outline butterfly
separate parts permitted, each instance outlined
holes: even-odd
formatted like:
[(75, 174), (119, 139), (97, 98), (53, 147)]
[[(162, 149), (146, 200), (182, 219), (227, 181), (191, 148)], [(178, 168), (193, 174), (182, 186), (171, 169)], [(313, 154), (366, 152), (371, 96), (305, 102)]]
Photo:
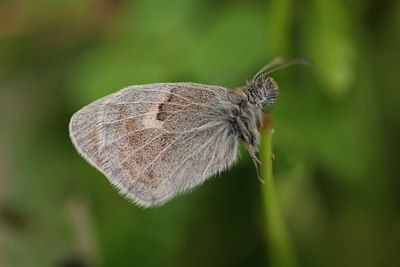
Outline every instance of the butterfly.
[(281, 58), (276, 58), (259, 71), (247, 84), (234, 91), (224, 87), (187, 82), (175, 83), (160, 83), (131, 86), (101, 98), (84, 107), (72, 116), (69, 126), (70, 137), (77, 150), (88, 162), (105, 175), (121, 194), (140, 206), (147, 207), (160, 205), (202, 183), (209, 178), (231, 166), (236, 161), (239, 140), (243, 141), (255, 165), (259, 179), (259, 162), (257, 155), (260, 138), (259, 130), (261, 126), (264, 109), (275, 103), (278, 87), (270, 73), (278, 69), (295, 64), (308, 64), (306, 60), (295, 60), (287, 62)]

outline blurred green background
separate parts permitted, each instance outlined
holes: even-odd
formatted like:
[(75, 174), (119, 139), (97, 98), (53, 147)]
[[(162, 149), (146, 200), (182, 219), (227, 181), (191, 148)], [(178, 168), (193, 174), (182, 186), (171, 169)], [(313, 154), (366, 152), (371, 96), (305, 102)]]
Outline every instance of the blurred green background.
[[(280, 1), (142, 0), (35, 1), (3, 0), (0, 4), (0, 266), (313, 266), (400, 266), (400, 85), (400, 1), (380, 0)], [(275, 56), (311, 58), (315, 64), (311, 67), (292, 67), (273, 74), (280, 86), (280, 96), (271, 111), (275, 133), (273, 141), (274, 169), (277, 203), (284, 222), (277, 227), (286, 229), (286, 241), (271, 238), (276, 228), (266, 214), (261, 188), (248, 155), (242, 150), (242, 160), (231, 169), (188, 194), (173, 200), (162, 207), (146, 210), (137, 207), (118, 195), (106, 179), (79, 156), (69, 140), (67, 123), (73, 113), (93, 100), (129, 85), (158, 82), (190, 81), (234, 88), (241, 85)], [(280, 241), (291, 247), (277, 256)]]

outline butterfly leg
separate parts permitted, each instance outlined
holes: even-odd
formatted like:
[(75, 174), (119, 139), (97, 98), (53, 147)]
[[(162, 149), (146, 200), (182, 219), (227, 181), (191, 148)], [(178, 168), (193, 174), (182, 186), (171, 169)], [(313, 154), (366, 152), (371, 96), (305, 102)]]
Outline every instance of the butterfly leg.
[(261, 163), (256, 154), (257, 154), (257, 148), (253, 145), (254, 141), (254, 137), (253, 137), (243, 121), (242, 121), (240, 117), (235, 117), (236, 122), (242, 138), (246, 146), (246, 148), (250, 155), (254, 165), (255, 166), (258, 180), (262, 183), (265, 183), (264, 179), (261, 177), (260, 170), (259, 166)]

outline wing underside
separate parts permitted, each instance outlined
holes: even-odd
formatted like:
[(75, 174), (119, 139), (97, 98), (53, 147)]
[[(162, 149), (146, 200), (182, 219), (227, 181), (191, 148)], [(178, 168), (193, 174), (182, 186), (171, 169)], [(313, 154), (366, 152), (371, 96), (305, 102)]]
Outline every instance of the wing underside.
[(237, 140), (232, 131), (227, 109), (233, 105), (230, 101), (228, 88), (188, 83), (166, 83), (129, 87), (93, 102), (73, 115), (70, 124), (70, 136), (79, 153), (105, 175), (119, 191), (138, 204), (144, 206), (158, 205), (200, 184), (210, 177), (232, 164), (236, 158)]

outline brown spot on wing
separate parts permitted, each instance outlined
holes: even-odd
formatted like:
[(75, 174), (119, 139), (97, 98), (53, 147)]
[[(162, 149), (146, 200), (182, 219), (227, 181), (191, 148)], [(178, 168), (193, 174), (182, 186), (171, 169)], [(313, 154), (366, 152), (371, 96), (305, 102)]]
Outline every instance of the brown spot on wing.
[[(160, 121), (164, 121), (167, 117), (167, 113), (162, 111), (161, 110), (158, 114), (157, 112), (156, 119)], [(160, 104), (159, 109), (160, 111), (160, 106), (165, 104)]]
[(162, 135), (158, 141), (159, 144), (161, 149), (165, 148), (173, 139), (170, 135), (165, 134), (163, 135)]
[[(159, 104), (158, 109), (159, 112), (157, 113), (156, 118), (156, 119), (160, 121), (164, 121), (167, 117), (167, 113), (165, 112), (166, 108), (166, 103), (170, 103), (172, 100), (173, 95), (171, 94), (169, 94), (167, 100), (163, 103)], [(172, 94), (172, 89), (171, 92)]]
[(118, 119), (120, 119), (125, 118), (128, 114), (128, 108), (124, 105), (123, 105), (119, 108), (118, 113)]
[(136, 156), (135, 154), (135, 159), (134, 159), (135, 161), (138, 166), (143, 166), (143, 165), (145, 162), (145, 160), (143, 156), (139, 154), (137, 154)]
[(123, 136), (132, 131), (136, 128), (136, 125), (134, 121), (133, 120), (129, 120), (126, 122), (118, 122), (118, 123), (115, 127), (115, 134), (116, 138), (122, 137)]
[(141, 144), (141, 142), (142, 142), (140, 137), (136, 135), (133, 135), (128, 137), (128, 141), (129, 145), (135, 147)]
[(123, 147), (119, 147), (119, 154), (118, 152), (119, 159), (122, 163), (122, 167), (127, 170), (132, 177), (136, 177), (137, 174), (132, 165), (126, 158), (127, 156), (127, 150)]
[(157, 179), (156, 174), (153, 170), (150, 169), (147, 173), (138, 178), (138, 182), (139, 182), (153, 189), (156, 189), (161, 183), (161, 179)]
[(120, 147), (118, 148), (119, 152), (119, 158), (121, 161), (125, 159), (127, 155), (127, 152), (125, 148), (124, 147)]
[(132, 177), (136, 177), (137, 175), (137, 174), (132, 165), (132, 163), (131, 165), (128, 161), (124, 161), (122, 164), (123, 168), (127, 170)]
[[(182, 107), (178, 106), (187, 104), (184, 100), (176, 95), (175, 94), (179, 87), (175, 87), (177, 88), (172, 88), (169, 94), (168, 93), (168, 98), (163, 103), (159, 104), (158, 108), (158, 112), (156, 116), (156, 119), (160, 121), (165, 121), (168, 117), (169, 113), (173, 112), (174, 110), (178, 110)], [(171, 105), (171, 103), (175, 104), (179, 104), (177, 105)]]
[(121, 120), (122, 121), (118, 123), (115, 128), (115, 137), (117, 138), (121, 137), (127, 133), (128, 132), (134, 131), (137, 127), (137, 125), (133, 119), (127, 119), (127, 118), (129, 111), (127, 107), (125, 106), (121, 106), (118, 111), (118, 115), (117, 120)]
[(88, 138), (89, 136), (90, 143), (95, 144), (97, 144), (98, 143), (100, 139), (99, 138), (99, 133), (97, 129), (96, 128), (94, 129), (90, 132)]
[(149, 180), (154, 180), (155, 176), (155, 174), (153, 170), (151, 170), (148, 172), (148, 176)]
[(137, 127), (136, 122), (135, 124), (134, 120), (131, 119), (129, 120), (125, 123), (125, 127), (126, 131), (130, 132), (136, 129)]

